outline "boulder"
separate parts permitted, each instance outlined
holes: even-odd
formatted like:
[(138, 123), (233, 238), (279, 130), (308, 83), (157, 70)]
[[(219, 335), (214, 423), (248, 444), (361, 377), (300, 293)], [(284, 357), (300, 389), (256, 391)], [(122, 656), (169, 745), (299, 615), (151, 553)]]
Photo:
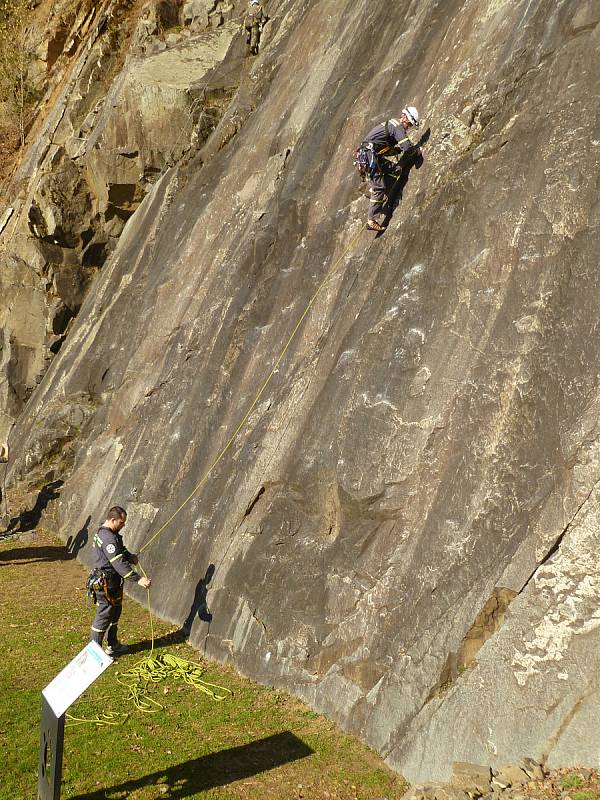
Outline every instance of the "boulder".
[(455, 762), (452, 766), (452, 773), (451, 784), (455, 787), (479, 795), (484, 795), (490, 791), (491, 769), (487, 766), (463, 762)]
[(529, 782), (531, 778), (525, 770), (518, 766), (506, 766), (494, 771), (494, 784), (504, 788), (507, 787), (521, 786)]

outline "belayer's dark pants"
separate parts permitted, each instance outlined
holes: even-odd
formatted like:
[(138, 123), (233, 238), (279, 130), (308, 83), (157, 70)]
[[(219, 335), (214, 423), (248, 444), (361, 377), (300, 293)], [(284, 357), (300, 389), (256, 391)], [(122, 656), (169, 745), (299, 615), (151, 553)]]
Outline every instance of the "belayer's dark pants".
[(95, 617), (91, 629), (91, 640), (101, 645), (106, 634), (107, 640), (107, 644), (111, 646), (116, 645), (118, 641), (117, 630), (118, 622), (122, 612), (122, 589), (116, 591), (115, 598), (111, 603), (104, 592), (96, 592), (97, 604)]

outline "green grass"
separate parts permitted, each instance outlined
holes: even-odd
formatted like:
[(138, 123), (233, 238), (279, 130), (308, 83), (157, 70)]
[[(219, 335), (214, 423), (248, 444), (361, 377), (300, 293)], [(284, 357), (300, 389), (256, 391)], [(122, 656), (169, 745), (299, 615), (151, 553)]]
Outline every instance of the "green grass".
[[(206, 662), (206, 680), (233, 689), (234, 697), (218, 703), (187, 685), (170, 681), (152, 686), (151, 695), (165, 707), (159, 714), (142, 714), (134, 710), (115, 679), (117, 672), (127, 670), (145, 653), (128, 655), (109, 668), (70, 712), (83, 718), (104, 710), (129, 714), (124, 724), (113, 726), (78, 725), (65, 730), (62, 797), (92, 800), (210, 798), (216, 800), (286, 800), (290, 798), (350, 800), (399, 799), (407, 784), (385, 766), (379, 757), (353, 737), (343, 734), (334, 724), (287, 694), (249, 682), (227, 667)], [(65, 559), (64, 547), (39, 530), (29, 540), (0, 542), (0, 635), (3, 647), (0, 668), (0, 746), (4, 755), (0, 794), (1, 800), (36, 800), (40, 691), (86, 643), (93, 611), (85, 602), (85, 570), (76, 562)], [(148, 613), (127, 598), (120, 631), (129, 644), (149, 637)], [(202, 660), (185, 641), (162, 649), (193, 661)], [(156, 637), (169, 633), (170, 626), (157, 622)]]
[(562, 788), (565, 789), (578, 788), (582, 786), (584, 782), (582, 778), (577, 773), (572, 773), (562, 778), (560, 782)]
[(570, 795), (572, 800), (600, 800), (600, 790), (596, 789), (597, 790), (590, 790), (575, 792)]

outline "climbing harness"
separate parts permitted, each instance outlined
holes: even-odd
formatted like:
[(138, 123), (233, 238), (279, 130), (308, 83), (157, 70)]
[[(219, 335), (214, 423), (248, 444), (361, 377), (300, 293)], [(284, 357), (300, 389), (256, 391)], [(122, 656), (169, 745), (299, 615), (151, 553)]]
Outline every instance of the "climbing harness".
[(389, 127), (390, 121), (383, 123), (387, 140), (387, 144), (376, 147), (373, 142), (367, 141), (362, 142), (356, 150), (354, 154), (354, 164), (357, 168), (362, 181), (365, 181), (367, 178), (374, 179), (385, 171), (384, 165), (381, 159), (395, 156), (397, 165), (405, 153), (400, 153), (395, 149), (398, 145), (410, 140), (408, 136), (398, 141), (393, 138)]
[(380, 170), (374, 148), (373, 143), (369, 142), (363, 142), (356, 150), (354, 154), (354, 164), (357, 168), (362, 181), (366, 181), (369, 178), (374, 179)]
[(101, 568), (95, 568), (88, 576), (86, 584), (87, 595), (93, 604), (97, 605), (97, 594), (103, 593), (110, 605), (114, 607), (122, 604), (123, 591), (122, 586), (115, 590), (110, 588), (107, 576)]
[(97, 574), (98, 570), (94, 569), (88, 576), (86, 583), (86, 595), (88, 599), (93, 605), (97, 605), (98, 597), (97, 599), (97, 594), (102, 591), (102, 581), (101, 576)]

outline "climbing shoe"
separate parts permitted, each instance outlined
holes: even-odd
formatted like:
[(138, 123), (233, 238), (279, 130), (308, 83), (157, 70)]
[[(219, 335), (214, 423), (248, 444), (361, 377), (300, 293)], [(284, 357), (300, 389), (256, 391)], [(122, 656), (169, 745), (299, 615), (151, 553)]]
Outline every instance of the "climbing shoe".
[(119, 656), (128, 653), (130, 648), (128, 646), (119, 642), (113, 645), (108, 645), (105, 650), (106, 654), (110, 656)]
[(386, 230), (386, 227), (382, 225), (373, 219), (369, 219), (367, 223), (367, 229), (379, 232), (382, 232)]

